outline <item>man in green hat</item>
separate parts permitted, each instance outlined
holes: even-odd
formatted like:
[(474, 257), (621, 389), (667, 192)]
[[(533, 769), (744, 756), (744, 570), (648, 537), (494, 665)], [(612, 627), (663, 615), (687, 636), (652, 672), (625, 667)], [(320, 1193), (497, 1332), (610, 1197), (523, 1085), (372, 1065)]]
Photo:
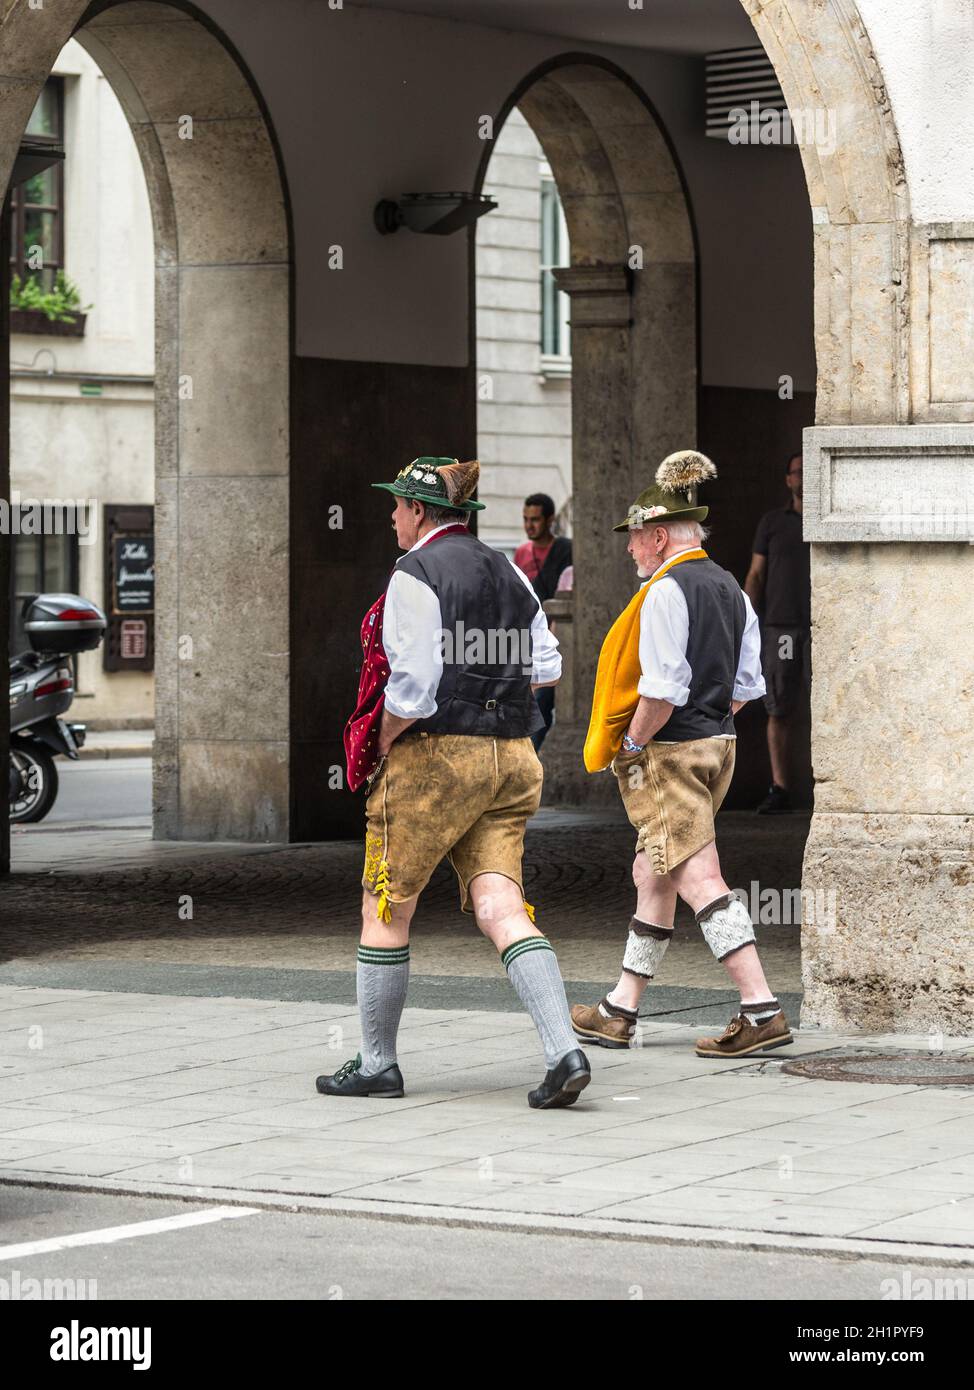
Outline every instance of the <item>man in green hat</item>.
[[(367, 615), (366, 666), (374, 664), (384, 680), (375, 767), (369, 789), (357, 990), (362, 1029), (362, 1053), (333, 1074), (317, 1078), (317, 1090), (327, 1096), (396, 1097), (405, 1093), (396, 1053), (396, 1036), (408, 986), (410, 925), (419, 897), (441, 859), (448, 857), (457, 875), (461, 904), (496, 947), (515, 989), (539, 1030), (547, 1068), (543, 1081), (527, 1097), (532, 1108), (557, 1108), (573, 1104), (590, 1079), (589, 1063), (574, 1037), (561, 975), (552, 946), (534, 924), (534, 910), (523, 901), (522, 862), (525, 825), (539, 805), (543, 773), (529, 736), (542, 724), (532, 689), (558, 681), (561, 657), (531, 583), (505, 556), (480, 542), (468, 529), (469, 514), (484, 505), (473, 500), (480, 464), (423, 456), (406, 466), (392, 483), (373, 484), (396, 497), (392, 519), (402, 556), (397, 563), (385, 594)], [(357, 743), (348, 750), (350, 776), (364, 753)]]
[(629, 532), (628, 550), (644, 583), (608, 633), (601, 652), (584, 755), (586, 768), (593, 773), (611, 766), (638, 843), (632, 873), (637, 892), (637, 911), (630, 921), (621, 976), (616, 986), (594, 1006), (574, 1005), (571, 1018), (579, 1038), (605, 1047), (628, 1047), (634, 1035), (640, 1000), (671, 940), (678, 894), (691, 908), (707, 942), (741, 993), (741, 1009), (721, 1037), (697, 1040), (698, 1056), (735, 1057), (768, 1050), (792, 1041), (785, 1016), (770, 991), (759, 960), (750, 915), (722, 878), (713, 823), (733, 775), (736, 742), (734, 715), (746, 701), (764, 695), (758, 622), (751, 604), (732, 575), (715, 564), (702, 547), (708, 507), (696, 505), (696, 485), (717, 473), (711, 460), (690, 449), (667, 457), (656, 472), (656, 484), (639, 495), (616, 530)]

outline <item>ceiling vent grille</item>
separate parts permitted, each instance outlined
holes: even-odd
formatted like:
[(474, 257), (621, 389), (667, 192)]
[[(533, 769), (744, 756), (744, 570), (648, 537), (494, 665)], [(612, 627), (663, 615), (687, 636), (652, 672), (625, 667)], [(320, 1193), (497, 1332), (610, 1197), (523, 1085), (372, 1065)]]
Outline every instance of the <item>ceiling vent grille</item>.
[(768, 110), (783, 114), (787, 108), (775, 71), (764, 49), (760, 46), (727, 50), (706, 55), (706, 136), (726, 140), (734, 130), (736, 143), (759, 143), (759, 125), (761, 113)]

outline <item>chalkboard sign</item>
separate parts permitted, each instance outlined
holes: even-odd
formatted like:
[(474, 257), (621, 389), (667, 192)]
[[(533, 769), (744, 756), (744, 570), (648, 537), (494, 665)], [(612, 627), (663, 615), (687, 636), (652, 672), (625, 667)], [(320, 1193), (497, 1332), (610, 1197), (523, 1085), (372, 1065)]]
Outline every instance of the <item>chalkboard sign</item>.
[(136, 670), (152, 671), (154, 666), (154, 617), (155, 595), (154, 570), (153, 509), (149, 504), (104, 503), (103, 539), (105, 606), (108, 612), (108, 629), (101, 649), (104, 671)]
[(113, 538), (114, 548), (114, 601), (113, 606), (116, 613), (148, 613), (154, 610), (154, 538), (150, 535), (131, 536), (117, 535)]

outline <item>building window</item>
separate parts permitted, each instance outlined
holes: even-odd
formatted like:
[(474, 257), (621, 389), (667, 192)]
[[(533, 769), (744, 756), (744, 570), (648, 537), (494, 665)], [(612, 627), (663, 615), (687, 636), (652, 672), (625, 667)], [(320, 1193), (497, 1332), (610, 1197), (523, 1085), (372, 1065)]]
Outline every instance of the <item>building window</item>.
[(557, 288), (552, 270), (570, 264), (568, 232), (563, 210), (554, 179), (542, 175), (541, 190), (541, 295), (542, 313), (541, 349), (543, 358), (559, 360), (566, 365), (570, 360), (570, 298)]
[(15, 655), (31, 647), (20, 616), (24, 598), (39, 593), (77, 593), (79, 566), (79, 548), (76, 508), (63, 506), (51, 508), (49, 532), (39, 535), (19, 533), (21, 524), (26, 526), (33, 509), (25, 505), (20, 508), (19, 518), (13, 518), (11, 541), (10, 638), (10, 655)]
[[(25, 279), (37, 279), (45, 290), (52, 290), (57, 271), (64, 265), (63, 190), (63, 162), (59, 160), (55, 165), (28, 179), (11, 191), (11, 272)], [(46, 82), (28, 123), (26, 133), (33, 140), (59, 147), (63, 146), (63, 80), (52, 77)], [(38, 249), (43, 262), (42, 266), (37, 265)]]

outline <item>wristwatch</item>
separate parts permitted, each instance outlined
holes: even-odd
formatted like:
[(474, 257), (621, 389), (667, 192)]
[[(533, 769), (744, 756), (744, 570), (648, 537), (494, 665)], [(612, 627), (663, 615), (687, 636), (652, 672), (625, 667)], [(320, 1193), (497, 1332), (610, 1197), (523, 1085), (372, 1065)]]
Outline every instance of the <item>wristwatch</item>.
[(627, 731), (623, 737), (623, 748), (628, 752), (639, 752), (644, 750), (645, 745), (638, 744), (633, 741)]

